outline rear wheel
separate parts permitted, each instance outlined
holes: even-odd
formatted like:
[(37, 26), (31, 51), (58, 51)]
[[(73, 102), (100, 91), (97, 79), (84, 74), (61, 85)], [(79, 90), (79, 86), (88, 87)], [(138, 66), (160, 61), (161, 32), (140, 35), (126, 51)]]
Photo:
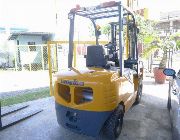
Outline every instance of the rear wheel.
[(106, 136), (111, 139), (113, 140), (117, 138), (120, 134), (122, 129), (123, 121), (123, 117), (124, 115), (123, 110), (123, 106), (121, 105), (119, 106), (118, 107), (110, 117), (105, 124), (104, 129), (104, 131), (103, 131), (105, 135)]
[(137, 95), (136, 99), (135, 104), (138, 104), (141, 100), (142, 92), (143, 88), (142, 77), (139, 81), (138, 89), (137, 94)]

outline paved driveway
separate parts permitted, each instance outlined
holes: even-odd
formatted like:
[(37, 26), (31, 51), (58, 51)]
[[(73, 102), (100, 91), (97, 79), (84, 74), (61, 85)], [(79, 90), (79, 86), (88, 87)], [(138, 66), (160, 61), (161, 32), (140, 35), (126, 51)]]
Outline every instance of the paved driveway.
[(32, 92), (32, 90), (36, 90), (36, 91), (42, 88), (49, 87), (49, 75), (48, 71), (31, 71), (33, 72), (27, 71), (0, 71), (0, 99), (3, 98), (5, 98), (11, 96), (15, 96), (20, 94)]
[[(154, 80), (149, 78), (150, 79), (145, 79), (144, 84), (144, 88), (142, 101), (140, 104), (133, 107), (128, 111), (124, 118), (124, 123), (122, 132), (118, 140), (171, 140), (171, 130), (170, 119), (169, 114), (166, 108), (167, 96), (167, 91), (168, 87), (167, 84), (162, 85), (158, 85), (154, 84)], [(53, 97), (34, 101), (27, 103), (31, 105), (28, 110), (39, 108), (43, 108), (44, 111), (37, 115), (31, 118), (11, 127), (0, 132), (0, 140), (10, 140), (14, 139), (19, 140), (94, 140), (94, 138), (89, 137), (76, 134), (63, 128), (57, 124), (55, 112), (54, 107), (54, 100)], [(2, 121), (9, 121), (11, 116)], [(28, 111), (27, 108), (24, 112)], [(15, 117), (18, 114), (14, 114)]]

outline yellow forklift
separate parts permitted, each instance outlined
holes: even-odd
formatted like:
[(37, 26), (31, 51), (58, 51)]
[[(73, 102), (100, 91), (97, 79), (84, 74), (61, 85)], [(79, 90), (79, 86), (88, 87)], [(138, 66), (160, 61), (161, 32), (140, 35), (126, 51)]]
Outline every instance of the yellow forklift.
[[(56, 74), (56, 79), (54, 87), (55, 104), (57, 119), (58, 123), (64, 127), (74, 132), (95, 137), (99, 135), (101, 131), (106, 136), (112, 139), (116, 138), (120, 135), (123, 123), (123, 115), (131, 108), (134, 103), (139, 103), (141, 98), (142, 92), (143, 68), (140, 66), (142, 65), (138, 59), (137, 38), (138, 28), (136, 27), (134, 15), (128, 8), (122, 6), (121, 2), (109, 1), (93, 7), (84, 7), (76, 6), (76, 8), (71, 9), (68, 16), (70, 21), (68, 63), (69, 71), (61, 71)], [(73, 55), (73, 44), (74, 32), (75, 16), (80, 16), (91, 20), (94, 26), (96, 39), (96, 45), (87, 46), (86, 64), (86, 68), (80, 69), (72, 67)], [(104, 46), (100, 45), (98, 41), (100, 33), (99, 28), (96, 23), (99, 19), (113, 18), (117, 21), (111, 23), (111, 41)], [(123, 38), (123, 30), (127, 30), (127, 36)], [(124, 52), (125, 48), (127, 53), (126, 59), (124, 59)], [(126, 39), (127, 44), (127, 48), (126, 48), (123, 43)]]

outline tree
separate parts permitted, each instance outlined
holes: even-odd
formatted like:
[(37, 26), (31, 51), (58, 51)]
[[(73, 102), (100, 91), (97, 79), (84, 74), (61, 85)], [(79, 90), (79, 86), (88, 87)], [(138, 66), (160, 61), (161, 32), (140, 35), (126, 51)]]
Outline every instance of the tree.
[(0, 66), (2, 67), (3, 64), (3, 67), (8, 66), (8, 67), (10, 66), (10, 62), (13, 61), (12, 59), (11, 61), (12, 57), (14, 57), (15, 50), (12, 49), (14, 49), (14, 45), (13, 47), (12, 45), (7, 39), (5, 34), (2, 34), (0, 37)]
[(173, 42), (174, 40), (172, 36), (167, 36), (164, 38), (160, 37), (159, 34), (158, 29), (155, 27), (157, 27), (156, 22), (152, 21), (145, 21), (146, 25), (145, 23), (146, 28), (149, 28), (147, 29), (144, 28), (143, 26), (142, 29), (145, 29), (144, 31), (145, 34), (142, 33), (140, 36), (143, 41), (143, 42), (145, 45), (145, 47), (143, 51), (143, 56), (144, 58), (148, 58), (150, 55), (151, 54), (158, 50), (162, 50), (163, 51), (163, 55), (161, 59), (159, 64), (159, 68), (163, 68), (162, 69), (166, 67), (167, 59), (167, 54), (168, 50), (173, 48), (174, 46)]
[(180, 50), (180, 33), (174, 33), (176, 34), (172, 35), (171, 39), (175, 41), (176, 45), (176, 49), (175, 47), (176, 50)]
[(102, 30), (102, 34), (105, 34), (109, 41), (110, 38), (111, 28), (110, 24), (106, 24), (108, 25), (103, 26), (101, 30)]

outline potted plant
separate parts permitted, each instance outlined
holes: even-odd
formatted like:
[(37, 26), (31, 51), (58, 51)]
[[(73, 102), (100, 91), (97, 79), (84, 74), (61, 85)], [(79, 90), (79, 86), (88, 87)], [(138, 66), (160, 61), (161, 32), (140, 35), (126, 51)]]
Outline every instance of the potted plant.
[(154, 74), (155, 82), (161, 84), (165, 82), (166, 77), (163, 73), (164, 68), (166, 68), (166, 64), (168, 59), (168, 50), (174, 47), (175, 47), (172, 41), (175, 41), (176, 43), (176, 49), (178, 49), (180, 48), (178, 44), (179, 43), (180, 45), (180, 40), (178, 43), (179, 37), (180, 39), (180, 34), (176, 34), (167, 36), (164, 38), (160, 38), (158, 28), (157, 30), (158, 24), (154, 21), (150, 20), (146, 20), (140, 16), (136, 15), (136, 16), (138, 23), (137, 23), (139, 30), (140, 28), (140, 33), (138, 34), (138, 38), (139, 42), (142, 42), (143, 46), (142, 57), (144, 58), (148, 58), (158, 50), (163, 52), (161, 57), (157, 59), (160, 59), (160, 62), (158, 66), (154, 68)]
[(159, 84), (164, 84), (165, 82), (166, 76), (163, 72), (163, 71), (166, 67), (167, 59), (167, 54), (168, 44), (164, 43), (167, 41), (163, 42), (162, 44), (162, 42), (156, 45), (156, 47), (161, 49), (162, 51), (163, 49), (163, 55), (160, 61), (159, 66), (154, 68), (153, 70), (155, 82)]
[(160, 55), (160, 62), (158, 66), (154, 68), (153, 69), (154, 76), (155, 80), (155, 82), (159, 84), (163, 84), (165, 81), (166, 77), (163, 72), (163, 71), (166, 67), (167, 62), (168, 58), (168, 50), (172, 49), (174, 47), (174, 43), (173, 45), (171, 37), (167, 37), (163, 39), (161, 39), (158, 37), (151, 37), (153, 36), (149, 37), (152, 39), (145, 39), (145, 43), (148, 44), (146, 43), (150, 44), (144, 49), (143, 56), (144, 56), (148, 57), (150, 53), (151, 54), (153, 53), (157, 50), (162, 50), (163, 53), (161, 57)]

